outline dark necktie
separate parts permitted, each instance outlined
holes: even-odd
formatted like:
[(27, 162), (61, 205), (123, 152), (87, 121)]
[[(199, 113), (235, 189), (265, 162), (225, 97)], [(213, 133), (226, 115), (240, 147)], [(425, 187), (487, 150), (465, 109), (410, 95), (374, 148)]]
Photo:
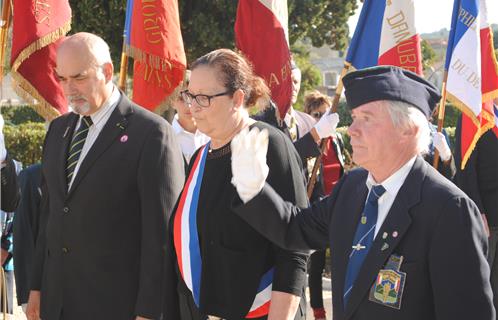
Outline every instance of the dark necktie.
[(93, 123), (90, 116), (84, 116), (81, 120), (80, 125), (78, 129), (73, 136), (70, 147), (67, 160), (66, 171), (67, 182), (68, 188), (71, 181), (77, 164), (79, 159), (90, 127)]
[(378, 214), (378, 200), (384, 193), (386, 191), (382, 185), (378, 185), (372, 187), (369, 193), (365, 207), (357, 227), (353, 242), (352, 249), (349, 258), (346, 275), (344, 289), (344, 308), (346, 308), (352, 289), (364, 260), (367, 255), (369, 250), (373, 243)]

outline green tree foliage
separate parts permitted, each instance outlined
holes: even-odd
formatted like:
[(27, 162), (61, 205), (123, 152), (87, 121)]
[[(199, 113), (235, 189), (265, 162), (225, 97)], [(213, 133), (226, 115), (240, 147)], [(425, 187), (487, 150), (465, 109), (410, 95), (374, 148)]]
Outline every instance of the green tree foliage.
[[(179, 4), (182, 34), (184, 41), (187, 58), (189, 62), (210, 51), (219, 48), (234, 48), (234, 26), (238, 1), (229, 0), (180, 0)], [(348, 29), (347, 20), (356, 8), (356, 0), (288, 0), (289, 12), (289, 32), (291, 45), (298, 40), (306, 37), (310, 38), (314, 46), (330, 45), (333, 49), (344, 50), (347, 44)], [(122, 42), (123, 27), (125, 20), (126, 0), (69, 0), (73, 12), (72, 33), (83, 31), (91, 32), (99, 35), (107, 41), (111, 48), (112, 55), (115, 66), (119, 65)]]
[(4, 130), (6, 148), (13, 158), (19, 161), (26, 167), (30, 165), (41, 161), (42, 153), (42, 147), (45, 136), (45, 127), (43, 123), (27, 122), (20, 125), (5, 125)]
[(99, 35), (110, 45), (112, 58), (115, 67), (115, 71), (119, 71), (120, 62), (123, 40), (123, 34), (126, 10), (126, 0), (69, 0), (72, 11), (72, 21), (71, 34), (84, 31), (93, 33)]
[(437, 57), (436, 53), (433, 49), (432, 47), (427, 40), (422, 40), (421, 45), (422, 57), (422, 61), (423, 69), (425, 70), (431, 67), (432, 65), (435, 61)]
[(309, 62), (309, 51), (303, 46), (298, 46), (296, 45), (292, 47), (292, 52), (294, 59), (302, 73), (302, 77), (300, 90), (296, 104), (293, 107), (299, 110), (303, 110), (304, 97), (306, 93), (317, 88), (322, 82), (322, 76), (320, 70), (315, 66)]
[(289, 40), (292, 46), (297, 40), (305, 38), (311, 39), (313, 46), (318, 47), (325, 45), (329, 45), (332, 49), (339, 50), (345, 50), (348, 43), (348, 37), (349, 29), (347, 23), (350, 16), (353, 15), (357, 7), (356, 0), (309, 0), (305, 1), (301, 0), (288, 0), (289, 12)]

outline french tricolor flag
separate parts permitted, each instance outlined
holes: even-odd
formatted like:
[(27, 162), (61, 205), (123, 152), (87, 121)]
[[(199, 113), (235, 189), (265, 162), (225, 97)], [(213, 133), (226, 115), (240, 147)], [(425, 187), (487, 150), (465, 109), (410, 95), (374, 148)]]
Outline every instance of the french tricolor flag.
[(416, 73), (422, 75), (423, 70), (422, 65), (420, 41), (420, 36), (417, 32), (415, 26), (415, 13), (413, 0), (365, 0), (360, 15), (353, 37), (348, 50), (346, 61), (351, 64), (354, 68), (358, 69), (380, 65), (390, 65), (397, 66)]
[(487, 18), (486, 0), (455, 0), (453, 9), (451, 30), (448, 43), (445, 68), (447, 72), (447, 79), (446, 90), (448, 99), (458, 108), (462, 111), (462, 134), (459, 140), (461, 144), (461, 154), (456, 156), (461, 156), (461, 168), (463, 169), (478, 140), (486, 131), (495, 127), (495, 112), (492, 100), (498, 97), (498, 66), (493, 47), (493, 36)]
[(271, 95), (278, 108), (282, 120), (291, 104), (292, 91), (291, 68), (290, 63), (291, 59), (288, 36), (288, 15), (287, 0), (240, 0), (238, 4), (235, 28), (236, 43), (237, 47), (249, 60), (253, 65), (255, 72), (266, 81), (271, 91)]

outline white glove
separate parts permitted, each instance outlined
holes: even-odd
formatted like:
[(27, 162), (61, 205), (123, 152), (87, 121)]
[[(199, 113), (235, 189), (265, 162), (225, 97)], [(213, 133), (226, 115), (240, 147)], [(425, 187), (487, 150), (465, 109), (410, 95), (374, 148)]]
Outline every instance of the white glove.
[(326, 138), (327, 138), (334, 135), (336, 131), (336, 128), (339, 122), (339, 115), (336, 113), (332, 113), (326, 112), (315, 125), (314, 127), (316, 130), (318, 135), (321, 139)]
[(438, 150), (440, 157), (442, 161), (446, 161), (450, 159), (452, 154), (448, 144), (447, 143), (446, 139), (443, 133), (439, 132), (435, 132), (433, 138), (433, 143), (434, 147)]
[(269, 172), (269, 169), (266, 163), (266, 157), (268, 146), (268, 130), (263, 130), (260, 132), (258, 128), (254, 128), (250, 131), (246, 128), (233, 138), (231, 143), (232, 161), (232, 183), (236, 188), (240, 198), (246, 203), (259, 193), (263, 187)]
[(4, 120), (1, 114), (0, 117), (0, 162), (1, 162), (5, 161), (7, 153), (5, 146), (3, 131), (4, 124)]

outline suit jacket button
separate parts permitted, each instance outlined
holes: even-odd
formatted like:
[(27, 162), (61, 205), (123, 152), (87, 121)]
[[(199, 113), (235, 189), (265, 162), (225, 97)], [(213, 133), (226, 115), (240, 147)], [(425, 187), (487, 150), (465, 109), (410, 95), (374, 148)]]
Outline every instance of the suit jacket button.
[(69, 252), (68, 248), (64, 247), (62, 248), (62, 252), (65, 254)]
[(63, 210), (64, 213), (68, 213), (70, 211), (68, 207), (64, 207)]

